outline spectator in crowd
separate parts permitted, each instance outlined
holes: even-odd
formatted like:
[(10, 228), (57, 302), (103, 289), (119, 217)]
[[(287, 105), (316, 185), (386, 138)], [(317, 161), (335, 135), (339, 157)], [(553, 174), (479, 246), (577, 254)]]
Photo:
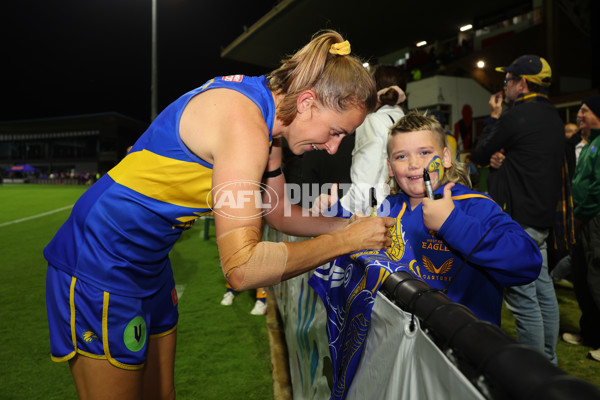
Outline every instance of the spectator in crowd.
[[(471, 157), (479, 165), (490, 165), (487, 183), (489, 194), (515, 221), (519, 223), (538, 245), (543, 257), (542, 268), (537, 280), (527, 285), (510, 287), (505, 290), (505, 299), (515, 318), (518, 342), (539, 349), (556, 366), (556, 348), (559, 326), (559, 310), (552, 280), (549, 276), (546, 239), (553, 224), (557, 204), (559, 199), (561, 183), (561, 173), (564, 157), (565, 138), (563, 123), (555, 107), (550, 104), (547, 92), (551, 82), (551, 69), (546, 60), (536, 55), (524, 55), (515, 59), (510, 66), (495, 69), (505, 73), (504, 91), (491, 96), (489, 103), (491, 113)], [(502, 108), (503, 100), (513, 107), (503, 113)]]
[[(234, 289), (243, 290), (272, 285), (308, 271), (341, 255), (365, 249), (381, 249), (391, 245), (387, 229), (394, 224), (391, 218), (361, 218), (354, 220), (304, 216), (300, 207), (286, 207), (281, 161), (280, 138), (286, 138), (294, 154), (323, 149), (335, 154), (341, 140), (356, 129), (376, 104), (375, 84), (359, 60), (350, 54), (350, 43), (335, 31), (323, 31), (266, 77), (235, 75), (215, 78), (183, 95), (160, 113), (123, 159), (82, 195), (73, 208), (72, 213), (43, 252), (48, 262), (46, 293), (52, 359), (59, 361), (68, 361), (79, 396), (88, 399), (110, 398), (129, 399), (150, 398), (175, 399), (174, 368), (178, 313), (174, 278), (168, 253), (184, 231), (199, 217), (214, 211), (217, 245), (224, 275)], [(260, 241), (260, 228), (264, 217), (268, 224), (287, 234), (318, 237), (297, 243)], [(262, 201), (248, 201), (248, 194), (256, 196), (265, 195)]]
[(582, 313), (580, 320), (580, 334), (565, 332), (562, 337), (566, 342), (579, 345), (584, 344), (594, 348), (588, 353), (592, 359), (600, 361), (600, 149), (600, 94), (584, 99), (578, 114), (579, 126), (584, 136), (588, 137), (589, 143), (582, 149), (579, 160), (575, 169), (572, 186), (574, 211), (576, 222), (579, 227), (578, 241), (572, 256), (573, 280), (576, 297)]
[[(266, 299), (267, 301), (267, 291), (261, 287), (256, 289), (255, 304), (253, 308), (250, 312), (250, 314), (255, 315), (262, 315), (266, 314), (267, 310)], [(233, 303), (236, 293), (237, 293), (228, 282), (226, 285), (226, 292), (223, 297), (220, 304), (224, 306), (231, 306)]]
[(473, 145), (474, 141), (474, 129), (473, 114), (472, 107), (468, 104), (464, 104), (461, 112), (462, 118), (454, 124), (454, 135), (457, 142), (457, 147), (460, 152), (471, 149)]

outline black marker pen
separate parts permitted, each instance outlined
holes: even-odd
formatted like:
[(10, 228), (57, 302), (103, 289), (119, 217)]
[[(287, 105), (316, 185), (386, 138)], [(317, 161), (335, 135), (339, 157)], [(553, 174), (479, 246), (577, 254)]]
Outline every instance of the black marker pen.
[(430, 178), (429, 174), (427, 170), (428, 169), (424, 169), (423, 176), (423, 180), (425, 185), (426, 193), (428, 198), (434, 200), (434, 196)]
[(376, 191), (374, 187), (371, 187), (370, 190), (370, 200), (371, 212), (371, 216), (377, 216), (377, 206)]

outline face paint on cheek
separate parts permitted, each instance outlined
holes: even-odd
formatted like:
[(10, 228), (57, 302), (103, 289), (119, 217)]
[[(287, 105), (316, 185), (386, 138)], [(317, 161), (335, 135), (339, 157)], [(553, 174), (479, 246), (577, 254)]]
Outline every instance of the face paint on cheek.
[(437, 172), (438, 174), (438, 182), (441, 182), (443, 178), (444, 174), (444, 168), (442, 164), (442, 161), (440, 157), (436, 155), (432, 159), (427, 166), (427, 171), (430, 172)]

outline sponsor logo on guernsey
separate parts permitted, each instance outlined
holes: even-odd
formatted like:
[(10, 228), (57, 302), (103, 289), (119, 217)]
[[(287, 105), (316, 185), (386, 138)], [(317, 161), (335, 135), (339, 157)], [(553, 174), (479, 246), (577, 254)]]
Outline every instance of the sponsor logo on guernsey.
[(445, 275), (452, 269), (454, 258), (447, 259), (439, 268), (435, 266), (433, 262), (426, 256), (422, 256), (423, 265), (427, 271), (432, 274), (425, 274), (421, 277), (427, 280), (450, 281), (453, 277)]
[(241, 82), (243, 78), (243, 75), (231, 75), (227, 76), (223, 76), (222, 80), (232, 82)]
[(146, 325), (145, 321), (141, 316), (137, 316), (130, 321), (125, 328), (123, 336), (123, 340), (125, 345), (130, 351), (135, 352), (142, 350), (146, 342)]
[(98, 339), (97, 335), (93, 332), (91, 331), (87, 331), (82, 334), (82, 339), (86, 342), (88, 343)]

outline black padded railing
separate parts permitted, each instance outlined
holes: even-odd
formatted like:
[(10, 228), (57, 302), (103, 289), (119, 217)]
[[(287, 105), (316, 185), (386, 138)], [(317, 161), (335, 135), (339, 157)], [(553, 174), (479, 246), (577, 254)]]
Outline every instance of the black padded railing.
[(543, 354), (531, 348), (519, 344), (498, 327), (488, 322), (477, 319), (468, 308), (452, 301), (441, 291), (432, 289), (424, 282), (416, 278), (409, 273), (401, 271), (393, 274), (386, 279), (381, 288), (382, 293), (398, 306), (418, 319), (421, 327), (436, 344), (457, 367), (479, 390), (486, 398), (502, 400), (563, 400), (583, 400), (600, 399), (600, 389), (590, 383), (574, 377), (550, 363)]

